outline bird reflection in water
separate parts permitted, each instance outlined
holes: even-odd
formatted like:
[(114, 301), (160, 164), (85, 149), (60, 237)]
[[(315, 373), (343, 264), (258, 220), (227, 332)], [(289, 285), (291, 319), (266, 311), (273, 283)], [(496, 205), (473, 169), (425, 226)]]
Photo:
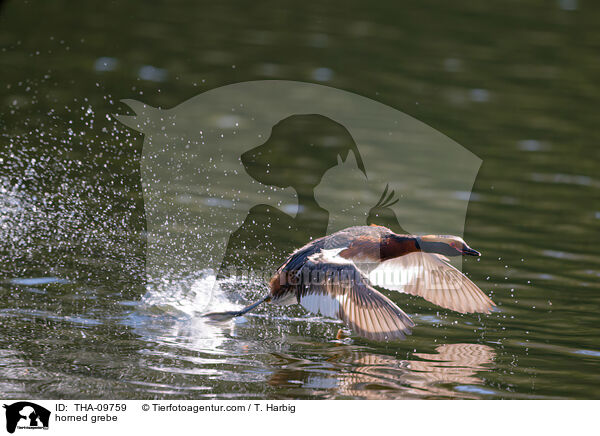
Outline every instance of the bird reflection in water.
[(272, 374), (269, 380), (270, 386), (284, 387), (288, 390), (296, 387), (304, 393), (309, 389), (322, 398), (345, 396), (366, 399), (429, 398), (478, 398), (470, 393), (454, 390), (452, 385), (481, 385), (485, 382), (479, 373), (491, 371), (496, 352), (488, 345), (459, 343), (436, 346), (435, 353), (412, 353), (412, 360), (400, 360), (394, 357), (360, 351), (352, 347), (348, 347), (332, 350), (332, 356), (324, 362), (316, 362), (278, 355), (283, 367)]

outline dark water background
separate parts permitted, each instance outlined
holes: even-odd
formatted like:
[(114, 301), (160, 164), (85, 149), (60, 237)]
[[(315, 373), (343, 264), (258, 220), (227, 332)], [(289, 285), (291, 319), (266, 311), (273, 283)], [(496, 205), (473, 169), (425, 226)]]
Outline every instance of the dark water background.
[[(0, 14), (0, 391), (5, 398), (596, 398), (600, 393), (600, 199), (598, 107), (600, 100), (600, 4), (584, 0), (398, 3), (331, 2), (316, 5), (269, 2), (181, 2), (3, 2)], [(462, 316), (402, 295), (390, 295), (419, 323), (412, 337), (401, 343), (380, 344), (357, 339), (344, 345), (330, 341), (339, 325), (306, 315), (303, 311), (263, 311), (206, 335), (205, 325), (181, 309), (194, 302), (145, 300), (145, 225), (139, 166), (143, 137), (106, 115), (129, 111), (119, 100), (132, 97), (157, 107), (170, 107), (207, 90), (227, 84), (258, 79), (284, 79), (320, 83), (360, 94), (401, 110), (449, 136), (483, 159), (467, 215), (465, 239), (484, 254), (480, 261), (464, 264), (471, 277), (492, 295), (501, 310), (489, 316)], [(263, 291), (259, 283), (241, 290), (250, 299)]]

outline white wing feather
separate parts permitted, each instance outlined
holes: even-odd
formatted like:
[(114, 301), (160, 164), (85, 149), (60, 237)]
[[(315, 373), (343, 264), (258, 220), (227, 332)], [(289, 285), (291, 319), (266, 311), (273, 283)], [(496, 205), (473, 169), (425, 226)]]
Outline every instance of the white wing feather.
[(495, 305), (475, 284), (452, 265), (446, 257), (430, 253), (416, 252), (385, 261), (369, 272), (369, 279), (373, 284), (384, 288), (422, 297), (439, 306), (463, 313), (479, 312), (489, 313)]

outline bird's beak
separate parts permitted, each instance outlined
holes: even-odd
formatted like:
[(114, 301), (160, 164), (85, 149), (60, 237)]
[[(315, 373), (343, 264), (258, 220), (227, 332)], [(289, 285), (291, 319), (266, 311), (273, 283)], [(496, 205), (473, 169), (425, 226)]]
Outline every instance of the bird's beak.
[(463, 247), (462, 254), (464, 255), (477, 256), (481, 256), (481, 253), (469, 247), (465, 247), (464, 249)]

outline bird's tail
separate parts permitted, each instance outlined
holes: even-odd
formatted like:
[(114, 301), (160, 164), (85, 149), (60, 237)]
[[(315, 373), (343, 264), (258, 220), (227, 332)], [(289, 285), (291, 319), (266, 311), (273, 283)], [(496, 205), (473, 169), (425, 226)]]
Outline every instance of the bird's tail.
[(261, 304), (265, 302), (269, 302), (272, 296), (268, 295), (260, 300), (238, 311), (216, 312), (212, 312), (201, 315), (213, 321), (226, 321), (235, 317), (241, 316), (251, 311)]

